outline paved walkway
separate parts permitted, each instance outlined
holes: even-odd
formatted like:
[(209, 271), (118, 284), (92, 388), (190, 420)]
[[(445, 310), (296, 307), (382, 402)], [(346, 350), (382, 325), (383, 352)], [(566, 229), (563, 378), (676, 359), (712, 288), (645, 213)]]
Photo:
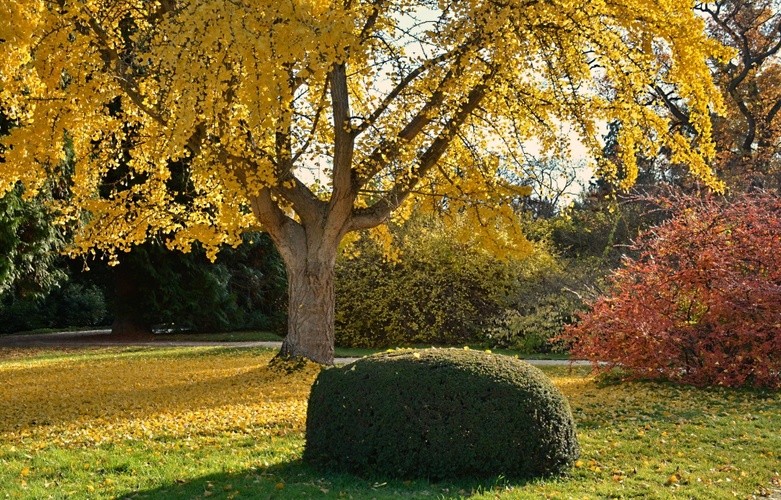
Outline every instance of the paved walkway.
[[(222, 341), (194, 341), (148, 340), (120, 339), (112, 338), (110, 330), (90, 330), (92, 331), (63, 332), (40, 334), (12, 335), (0, 335), (0, 348), (5, 347), (21, 348), (30, 347), (73, 347), (96, 346), (138, 346), (161, 347), (212, 347), (261, 348), (278, 349), (282, 346), (280, 341), (238, 341), (234, 342)], [(563, 360), (533, 360), (525, 360), (532, 365), (569, 366), (571, 361)], [(347, 358), (335, 358), (335, 364), (348, 364), (360, 358), (349, 357)], [(588, 361), (573, 361), (572, 365), (588, 365)]]

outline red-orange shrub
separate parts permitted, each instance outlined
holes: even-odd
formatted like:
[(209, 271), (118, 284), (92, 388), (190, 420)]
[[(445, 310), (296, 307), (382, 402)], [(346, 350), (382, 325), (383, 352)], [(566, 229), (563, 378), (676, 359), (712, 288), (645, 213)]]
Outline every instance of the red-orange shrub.
[(693, 203), (690, 199), (677, 217), (643, 234), (634, 245), (640, 256), (635, 260), (630, 259), (613, 275), (610, 292), (595, 302), (590, 312), (585, 314), (558, 339), (570, 342), (572, 356), (606, 363), (597, 366), (603, 371), (619, 365), (634, 377), (659, 378), (698, 385), (753, 386), (781, 389), (781, 197), (769, 194), (752, 194), (726, 204), (714, 199)]

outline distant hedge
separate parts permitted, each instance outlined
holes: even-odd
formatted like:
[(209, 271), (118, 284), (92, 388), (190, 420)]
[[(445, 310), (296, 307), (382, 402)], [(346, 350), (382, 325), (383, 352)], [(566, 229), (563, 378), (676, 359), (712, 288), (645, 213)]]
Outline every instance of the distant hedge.
[(392, 347), (417, 344), (454, 345), (476, 342), (490, 321), (505, 309), (514, 284), (512, 265), (493, 258), (473, 245), (461, 243), (438, 233), (432, 234), (421, 233), (412, 235), (400, 244), (402, 252), (399, 261), (384, 260), (381, 246), (365, 237), (359, 243), (360, 255), (340, 258), (337, 263), (335, 331), (337, 345), (351, 347)]
[(0, 294), (0, 334), (37, 329), (65, 328), (74, 326), (85, 327), (94, 327), (106, 324), (107, 308), (103, 293), (97, 286), (93, 285), (86, 286), (72, 282), (66, 282), (56, 287), (44, 296), (37, 296), (19, 297), (11, 293)]
[(407, 350), (374, 355), (345, 366), (322, 371), (312, 388), (307, 415), (305, 461), (330, 470), (389, 477), (442, 479), (446, 478), (503, 476), (517, 478), (558, 474), (568, 471), (580, 453), (570, 408), (565, 398), (539, 370), (515, 358), (481, 352), (452, 349), (428, 349), (416, 351)]

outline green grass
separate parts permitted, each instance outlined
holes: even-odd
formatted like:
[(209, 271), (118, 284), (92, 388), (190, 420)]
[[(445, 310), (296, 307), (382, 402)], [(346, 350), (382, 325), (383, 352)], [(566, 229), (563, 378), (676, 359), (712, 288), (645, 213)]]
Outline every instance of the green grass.
[(0, 337), (8, 336), (29, 335), (38, 335), (65, 332), (80, 332), (98, 330), (105, 330), (111, 328), (108, 326), (97, 326), (95, 327), (74, 327), (52, 328), (42, 328), (33, 330), (8, 333), (0, 333)]
[[(282, 337), (274, 333), (263, 331), (236, 331), (234, 332), (202, 333), (181, 332), (177, 333), (162, 333), (156, 334), (154, 338), (163, 341), (180, 341), (195, 342), (199, 341), (222, 342), (268, 341), (281, 341)], [(111, 330), (108, 326), (90, 328), (76, 327), (53, 329), (49, 328), (36, 330), (12, 333), (1, 333), (0, 337), (4, 337), (28, 335), (42, 335), (55, 333), (68, 332), (76, 333), (100, 330)]]
[(583, 456), (568, 477), (519, 482), (498, 478), (431, 483), (422, 479), (407, 482), (375, 477), (364, 478), (318, 471), (301, 462), (304, 402), (317, 367), (290, 376), (269, 371), (266, 364), (274, 352), (267, 349), (191, 348), (91, 348), (77, 351), (0, 349), (0, 498), (147, 498), (151, 499), (262, 498), (458, 498), (468, 496), (481, 499), (596, 498), (706, 499), (747, 498), (771, 493), (781, 473), (781, 395), (762, 391), (683, 387), (660, 383), (601, 383), (589, 377), (586, 368), (552, 367), (542, 368), (568, 396), (579, 430)]

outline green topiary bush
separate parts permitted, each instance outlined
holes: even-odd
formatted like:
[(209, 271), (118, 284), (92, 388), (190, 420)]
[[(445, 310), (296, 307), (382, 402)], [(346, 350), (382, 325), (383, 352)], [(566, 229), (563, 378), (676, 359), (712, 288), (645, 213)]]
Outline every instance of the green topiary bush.
[(389, 352), (367, 357), (343, 367), (323, 370), (312, 387), (307, 415), (305, 461), (331, 470), (388, 477), (433, 479), (498, 476), (518, 478), (564, 473), (579, 456), (579, 447), (568, 401), (541, 371), (518, 359), (476, 351), (449, 349)]

